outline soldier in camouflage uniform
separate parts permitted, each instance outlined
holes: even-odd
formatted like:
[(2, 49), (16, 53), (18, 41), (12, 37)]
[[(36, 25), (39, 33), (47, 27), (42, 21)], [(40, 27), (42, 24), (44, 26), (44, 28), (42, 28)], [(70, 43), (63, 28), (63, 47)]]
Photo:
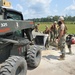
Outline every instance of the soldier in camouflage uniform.
[(59, 22), (58, 23), (59, 27), (58, 32), (58, 48), (60, 49), (61, 53), (59, 60), (64, 60), (65, 56), (65, 40), (66, 42), (65, 35), (65, 31), (64, 33), (65, 30), (64, 19), (61, 15), (61, 17), (59, 17)]
[(41, 24), (37, 24), (35, 27), (35, 32), (39, 32), (39, 25)]
[(69, 52), (68, 54), (72, 54), (71, 46), (72, 40), (72, 36), (74, 35), (69, 34), (66, 38), (67, 48), (68, 46)]
[(51, 25), (50, 30), (50, 42), (51, 42), (55, 43), (57, 35), (57, 26), (56, 28), (57, 22), (55, 20), (54, 23)]

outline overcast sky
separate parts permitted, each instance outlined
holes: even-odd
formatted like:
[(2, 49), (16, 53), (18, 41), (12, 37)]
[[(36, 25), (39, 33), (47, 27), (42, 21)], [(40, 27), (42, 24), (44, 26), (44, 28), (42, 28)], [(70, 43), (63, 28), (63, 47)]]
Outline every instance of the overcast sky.
[(52, 16), (57, 15), (61, 16), (60, 15), (62, 16), (67, 15), (75, 16), (75, 0), (7, 0), (11, 2), (12, 6), (12, 8), (16, 9), (22, 12), (24, 16), (24, 19), (38, 18), (43, 17)]

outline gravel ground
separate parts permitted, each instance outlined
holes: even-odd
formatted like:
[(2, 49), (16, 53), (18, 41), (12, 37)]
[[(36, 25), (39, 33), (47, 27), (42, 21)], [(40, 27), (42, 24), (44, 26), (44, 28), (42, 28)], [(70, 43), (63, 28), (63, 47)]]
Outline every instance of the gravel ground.
[[(42, 53), (42, 57), (40, 65), (36, 68), (32, 70), (28, 70), (27, 75), (75, 75), (75, 52), (74, 48), (75, 50), (75, 45), (72, 45), (72, 49), (73, 55), (65, 54), (67, 55), (66, 56), (65, 60), (57, 60), (57, 58), (58, 58), (60, 54), (60, 50), (58, 50), (54, 47), (50, 46), (49, 50), (43, 50)], [(66, 48), (66, 53), (68, 52), (67, 46)]]

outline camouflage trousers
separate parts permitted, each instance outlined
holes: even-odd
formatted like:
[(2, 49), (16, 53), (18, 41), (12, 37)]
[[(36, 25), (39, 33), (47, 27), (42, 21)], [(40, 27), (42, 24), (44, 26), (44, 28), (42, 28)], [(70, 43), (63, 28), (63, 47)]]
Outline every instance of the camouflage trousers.
[(71, 49), (71, 40), (67, 42), (66, 43), (69, 49), (70, 47)]
[(66, 43), (69, 50), (70, 55), (72, 53), (71, 46), (71, 40), (70, 40), (67, 42)]
[(61, 37), (59, 42), (58, 43), (58, 47), (60, 50), (62, 55), (63, 54), (65, 57), (65, 44), (66, 44), (65, 40), (66, 42), (65, 37), (64, 35), (63, 37)]

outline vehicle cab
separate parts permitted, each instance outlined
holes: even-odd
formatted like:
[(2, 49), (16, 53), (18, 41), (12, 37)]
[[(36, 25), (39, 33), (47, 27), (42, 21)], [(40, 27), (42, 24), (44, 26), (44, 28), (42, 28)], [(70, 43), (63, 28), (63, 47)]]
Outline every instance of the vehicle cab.
[(5, 19), (6, 20), (23, 20), (23, 16), (21, 12), (14, 10), (10, 8), (0, 7), (0, 20), (4, 19), (3, 20)]

